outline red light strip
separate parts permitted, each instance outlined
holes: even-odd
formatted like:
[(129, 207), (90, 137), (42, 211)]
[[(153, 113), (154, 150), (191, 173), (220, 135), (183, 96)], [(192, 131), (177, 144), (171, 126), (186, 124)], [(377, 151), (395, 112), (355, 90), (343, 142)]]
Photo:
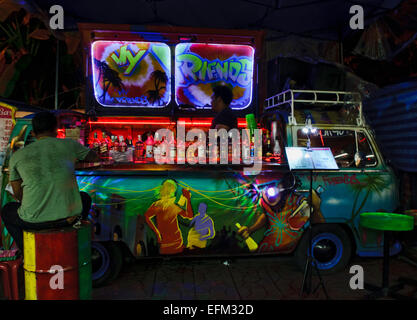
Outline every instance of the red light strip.
[(124, 125), (128, 124), (135, 125), (144, 125), (148, 124), (153, 125), (173, 125), (177, 124), (175, 122), (161, 121), (150, 121), (152, 120), (147, 121), (143, 120), (145, 121), (91, 121), (88, 123), (93, 124), (117, 124)]
[[(174, 125), (178, 124), (176, 122), (157, 120), (136, 120), (132, 121), (89, 121), (89, 124), (96, 125), (106, 124), (123, 125)], [(178, 122), (182, 123), (186, 123), (184, 124), (190, 126), (211, 126), (211, 120), (209, 121), (195, 121), (185, 120), (179, 119)], [(244, 121), (238, 121), (238, 127), (246, 127), (246, 120), (242, 120)]]

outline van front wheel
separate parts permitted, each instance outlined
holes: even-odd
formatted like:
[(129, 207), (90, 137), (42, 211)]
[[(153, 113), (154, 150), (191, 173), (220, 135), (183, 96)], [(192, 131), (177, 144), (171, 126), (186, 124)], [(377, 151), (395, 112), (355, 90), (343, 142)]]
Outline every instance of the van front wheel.
[(123, 260), (122, 253), (120, 247), (111, 241), (103, 242), (92, 241), (91, 248), (92, 246), (92, 280), (92, 284), (94, 288), (102, 286), (108, 283), (117, 278), (120, 272), (122, 266)]
[[(312, 226), (312, 237), (311, 241), (312, 255), (320, 272), (324, 274), (336, 272), (342, 270), (346, 267), (350, 260), (352, 252), (352, 247), (349, 235), (346, 232), (343, 228), (337, 225), (323, 224)], [(304, 234), (295, 252), (295, 257), (297, 265), (303, 270), (304, 270), (307, 258), (307, 249), (309, 246), (309, 229)]]

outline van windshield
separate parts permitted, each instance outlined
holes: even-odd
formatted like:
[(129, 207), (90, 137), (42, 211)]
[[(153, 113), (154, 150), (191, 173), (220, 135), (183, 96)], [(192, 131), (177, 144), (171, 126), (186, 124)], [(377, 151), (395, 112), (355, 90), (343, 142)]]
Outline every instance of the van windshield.
[[(377, 159), (369, 141), (365, 133), (361, 131), (347, 130), (337, 130), (319, 129), (316, 134), (310, 136), (311, 147), (329, 147), (331, 150), (340, 169), (341, 168), (372, 167), (377, 165)], [(307, 147), (307, 136), (300, 128), (297, 132), (297, 146), (302, 147)]]

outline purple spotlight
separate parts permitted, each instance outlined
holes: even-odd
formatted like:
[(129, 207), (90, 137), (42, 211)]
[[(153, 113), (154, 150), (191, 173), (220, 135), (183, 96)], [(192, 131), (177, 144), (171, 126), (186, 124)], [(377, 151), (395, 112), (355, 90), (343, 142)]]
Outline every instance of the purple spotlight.
[(267, 190), (267, 194), (269, 198), (272, 198), (278, 195), (278, 190), (274, 185), (273, 187), (269, 187)]

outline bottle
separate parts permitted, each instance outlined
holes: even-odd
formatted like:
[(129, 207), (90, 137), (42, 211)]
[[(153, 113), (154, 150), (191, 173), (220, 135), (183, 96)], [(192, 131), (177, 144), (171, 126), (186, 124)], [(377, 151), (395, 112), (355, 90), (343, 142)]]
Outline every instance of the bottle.
[(106, 136), (105, 132), (102, 132), (102, 140), (100, 142), (100, 156), (101, 158), (108, 159), (109, 155), (108, 150), (108, 145), (106, 140)]
[[(233, 144), (234, 142), (232, 138), (231, 137), (229, 142), (231, 147), (231, 154), (229, 155), (231, 158), (230, 162), (233, 163), (233, 159), (235, 158), (240, 163), (241, 152), (242, 148), (240, 144), (239, 148), (237, 143), (236, 145)], [(238, 143), (240, 142), (239, 140)]]
[[(257, 152), (256, 156), (255, 154), (257, 161), (262, 161), (263, 152), (262, 149), (262, 140), (260, 140), (260, 144), (256, 151), (257, 151)], [(262, 134), (262, 131), (259, 132)]]
[(169, 161), (170, 163), (173, 162), (175, 163), (176, 153), (176, 142), (174, 136), (173, 134), (169, 143)]
[(159, 141), (159, 135), (157, 131), (155, 134), (155, 136), (153, 146), (153, 152), (154, 158), (159, 158), (161, 154), (161, 146), (160, 148), (161, 141)]
[(199, 144), (198, 147), (198, 158), (200, 163), (205, 162), (206, 158), (205, 147), (206, 143), (207, 142), (203, 140), (203, 135), (200, 131), (198, 139)]
[(106, 134), (105, 140), (107, 144), (107, 147), (108, 151), (112, 150), (113, 144), (113, 142), (110, 136)]
[(90, 148), (98, 154), (99, 154), (100, 150), (99, 151), (100, 144), (97, 136), (97, 132), (94, 132), (94, 137), (92, 143), (90, 144)]
[(254, 158), (255, 154), (254, 146), (255, 142), (254, 134), (254, 130), (257, 129), (257, 125), (256, 123), (254, 114), (247, 114), (246, 116), (247, 128), (249, 129), (250, 135), (250, 157), (253, 158)]
[[(177, 161), (178, 163), (182, 164), (185, 162), (186, 158), (186, 144), (184, 140), (183, 139), (179, 139), (180, 140), (176, 140), (176, 147), (177, 155), (176, 153)], [(176, 137), (178, 138), (178, 136)]]
[(169, 152), (168, 148), (168, 144), (167, 144), (165, 136), (163, 136), (162, 139), (161, 143), (159, 145), (160, 147), (161, 157), (165, 158), (166, 157), (168, 152)]
[(119, 143), (118, 138), (117, 136), (113, 136), (114, 140), (113, 141), (113, 150), (115, 151), (119, 151)]
[(219, 145), (218, 133), (216, 130), (214, 136), (214, 141), (211, 141), (211, 143), (209, 138), (209, 144), (207, 150), (208, 158), (210, 163), (217, 164), (219, 161), (220, 143)]
[(267, 139), (266, 150), (267, 152), (271, 152), (271, 141), (270, 136), (268, 130), (267, 132)]
[(228, 163), (231, 163), (232, 161), (232, 154), (233, 150), (232, 145), (232, 134), (233, 133), (229, 132), (228, 137)]
[[(258, 249), (258, 245), (251, 237), (247, 237), (249, 238), (245, 239), (245, 242), (248, 247), (251, 253), (257, 250)], [(236, 226), (239, 230), (241, 227), (242, 226), (238, 223), (235, 223)]]
[(271, 157), (272, 155), (272, 151), (271, 138), (269, 132), (269, 130), (267, 130), (264, 142), (264, 156), (267, 157)]
[(125, 143), (124, 138), (125, 137), (121, 136), (118, 138), (120, 139), (119, 144), (119, 151), (122, 152), (126, 152), (127, 146), (126, 141)]
[(272, 124), (272, 139), (273, 143), (272, 154), (275, 156), (277, 156), (281, 154), (281, 150), (278, 139), (278, 125), (277, 121), (273, 121)]
[(131, 136), (129, 136), (126, 138), (127, 152), (126, 150), (127, 154), (128, 162), (132, 162), (134, 161), (133, 152), (134, 154), (134, 149)]
[(242, 143), (242, 159), (248, 161), (250, 160), (250, 140), (243, 140)]
[(128, 136), (126, 140), (127, 148), (127, 150), (133, 150), (134, 148), (132, 138), (131, 136)]
[(188, 160), (195, 157), (198, 151), (198, 148), (192, 149), (189, 147), (193, 144), (196, 144), (198, 138), (196, 137), (195, 136), (193, 141), (187, 141), (185, 142), (186, 156), (186, 161), (190, 161)]
[(144, 143), (143, 143), (141, 135), (139, 133), (137, 142), (135, 144), (134, 156), (134, 160), (135, 162), (139, 162), (143, 160), (144, 148)]
[(146, 154), (146, 159), (149, 161), (151, 161), (153, 157), (153, 146), (154, 142), (153, 137), (151, 133), (148, 133), (147, 138), (145, 142), (146, 148), (145, 146)]

